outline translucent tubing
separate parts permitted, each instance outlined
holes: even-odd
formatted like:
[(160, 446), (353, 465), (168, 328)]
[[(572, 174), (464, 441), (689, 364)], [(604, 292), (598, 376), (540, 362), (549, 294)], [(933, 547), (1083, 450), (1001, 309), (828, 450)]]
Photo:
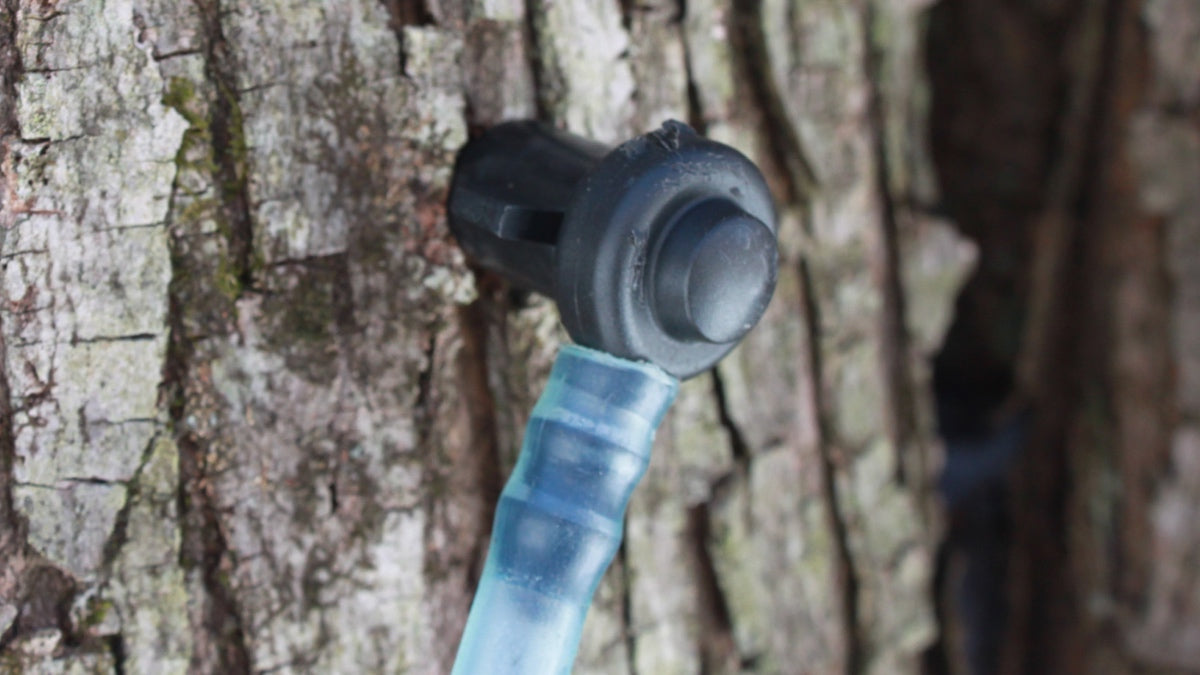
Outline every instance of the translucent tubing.
[(677, 391), (678, 381), (654, 365), (629, 361), (578, 346), (565, 346), (558, 355), (546, 389), (533, 411), (518, 462), (504, 489), (497, 508), (489, 552), (454, 665), (453, 675), (552, 675), (569, 673), (576, 656), (583, 622), (598, 582), (620, 546), (627, 500), (647, 468), (654, 434)]

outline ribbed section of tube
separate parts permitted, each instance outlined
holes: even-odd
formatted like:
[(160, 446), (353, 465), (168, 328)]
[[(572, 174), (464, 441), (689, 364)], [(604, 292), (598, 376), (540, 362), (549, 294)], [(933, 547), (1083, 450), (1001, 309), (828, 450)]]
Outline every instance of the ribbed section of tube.
[(504, 489), (497, 508), (487, 560), (455, 662), (453, 675), (548, 675), (569, 673), (576, 656), (583, 621), (598, 583), (620, 545), (627, 501), (648, 466), (654, 434), (677, 391), (678, 381), (653, 365), (633, 362), (582, 347), (566, 346), (559, 353), (546, 389), (532, 413), (518, 462)]

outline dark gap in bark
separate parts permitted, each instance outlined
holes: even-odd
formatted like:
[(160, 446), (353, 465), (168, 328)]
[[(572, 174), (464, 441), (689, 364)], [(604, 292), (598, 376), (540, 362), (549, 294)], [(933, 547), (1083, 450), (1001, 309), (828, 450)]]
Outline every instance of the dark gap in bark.
[[(18, 0), (4, 0), (0, 7), (0, 178), (4, 183), (0, 188), (0, 228), (6, 228), (12, 224), (14, 207), (7, 202), (12, 193), (9, 189), (7, 172), (10, 160), (11, 143), (20, 138), (20, 127), (16, 112), (17, 84), (22, 77), (23, 67), (16, 41), (17, 34), (16, 17), (19, 5)], [(7, 370), (7, 343), (4, 333), (4, 319), (12, 315), (7, 294), (3, 294), (0, 299), (7, 311), (0, 314), (0, 561), (10, 565), (25, 537), (19, 535), (15, 521), (17, 517), (12, 495), (12, 474), (15, 457), (15, 433), (12, 402)], [(0, 587), (0, 598), (6, 594), (6, 589)], [(4, 242), (4, 233), (0, 231), (0, 243)]]
[(696, 590), (701, 631), (699, 644), (695, 646), (701, 657), (701, 675), (729, 672), (742, 664), (744, 659), (739, 655), (733, 633), (732, 618), (709, 548), (712, 537), (709, 503), (703, 502), (688, 509), (687, 514), (688, 540), (691, 545), (695, 568)]
[[(355, 336), (361, 335), (361, 328), (355, 317), (355, 306), (354, 287), (350, 267), (350, 254), (342, 252), (325, 256), (322, 260), (329, 267), (332, 278), (330, 285), (330, 305), (332, 309), (334, 325), (334, 335), (338, 345), (338, 356), (347, 372), (354, 372)], [(333, 453), (331, 458), (332, 468), (328, 485), (329, 489), (330, 512), (336, 515), (341, 504), (339, 494), (339, 483), (343, 480), (354, 480), (348, 476), (344, 477), (343, 472), (348, 452), (344, 448)], [(331, 421), (329, 431), (333, 437), (340, 437)]]
[[(687, 80), (688, 118), (688, 124), (702, 136), (708, 135), (708, 122), (703, 113), (703, 109), (699, 98), (699, 94), (696, 82), (693, 76), (691, 66), (689, 61), (686, 68)], [(685, 51), (686, 51), (687, 40), (684, 38)]]
[[(14, 465), (16, 452), (15, 443), (14, 413), (7, 370), (7, 341), (4, 334), (4, 320), (8, 316), (0, 312), (0, 569), (0, 579), (10, 575), (25, 547), (25, 534), (15, 507), (12, 490)], [(0, 583), (0, 599), (11, 600), (15, 590)], [(8, 304), (7, 294), (0, 294), (0, 303)], [(0, 638), (0, 647), (5, 642)]]
[[(14, 207), (8, 203), (11, 193), (7, 175), (10, 159), (10, 144), (21, 136), (16, 110), (17, 84), (23, 72), (20, 54), (16, 43), (18, 0), (3, 0), (0, 12), (0, 178), (4, 183), (0, 188), (0, 227), (5, 229), (12, 224)], [(17, 516), (12, 494), (13, 468), (15, 457), (15, 440), (14, 415), (7, 369), (7, 342), (4, 332), (4, 319), (11, 316), (10, 300), (4, 292), (0, 299), (7, 311), (0, 313), (0, 561), (6, 566), (11, 565), (24, 541), (16, 522)], [(6, 597), (11, 590), (0, 587), (0, 597)], [(0, 243), (4, 242), (4, 232), (0, 232)]]
[(127, 656), (125, 642), (122, 636), (118, 635), (114, 635), (104, 638), (113, 663), (113, 671), (114, 675), (125, 675), (126, 671), (126, 660)]
[(475, 587), (480, 577), (496, 506), (503, 487), (498, 422), (497, 404), (489, 382), (488, 372), (490, 363), (487, 350), (488, 327), (487, 313), (482, 303), (494, 301), (494, 294), (481, 290), (479, 299), (467, 306), (459, 309), (459, 318), (463, 339), (463, 344), (458, 357), (460, 375), (463, 383), (463, 394), (471, 428), (470, 445), (474, 451), (482, 455), (476, 479), (481, 509), (479, 516), (480, 530), (473, 535), (477, 544), (471, 557), (466, 584), (469, 589)]
[(425, 362), (417, 374), (416, 383), (417, 390), (414, 405), (417, 444), (417, 448), (427, 448), (433, 437), (433, 423), (436, 418), (436, 404), (433, 377), (437, 352), (436, 336), (431, 326), (430, 328), (424, 353)]
[(119, 342), (146, 342), (154, 340), (158, 338), (158, 334), (152, 333), (138, 333), (136, 334), (113, 336), (98, 336), (90, 338), (80, 338), (76, 335), (72, 335), (70, 342), (72, 346), (83, 344), (108, 343)]
[(714, 396), (716, 402), (719, 421), (729, 436), (730, 440), (730, 448), (735, 461), (743, 470), (750, 460), (751, 456), (751, 451), (740, 428), (730, 413), (726, 393), (718, 369), (710, 370)]
[[(102, 561), (103, 576), (107, 579), (111, 574), (112, 566), (121, 550), (128, 540), (128, 523), (130, 514), (135, 501), (139, 493), (139, 486), (142, 472), (149, 459), (158, 440), (158, 435), (151, 438), (143, 452), (136, 470), (126, 485), (126, 494), (125, 501), (116, 516), (113, 528), (103, 547)], [(102, 484), (112, 484), (105, 480)]]
[(701, 135), (706, 135), (708, 131), (708, 122), (704, 114), (697, 83), (694, 76), (691, 59), (691, 49), (689, 37), (685, 27), (688, 14), (688, 7), (687, 0), (677, 0), (678, 13), (676, 22), (679, 26), (681, 41), (684, 52), (684, 61), (687, 80), (688, 124)]
[(191, 672), (205, 672), (214, 667), (218, 672), (249, 673), (251, 669), (245, 634), (233, 591), (228, 582), (228, 547), (221, 529), (217, 507), (206, 483), (208, 478), (203, 454), (205, 450), (196, 440), (185, 435), (178, 439), (180, 455), (181, 509), (182, 517), (181, 564), (185, 569), (199, 571), (206, 596), (202, 599), (203, 625), (196, 632), (198, 645), (190, 666)]
[[(632, 576), (629, 559), (627, 538), (622, 537), (618, 550), (617, 557), (621, 566), (621, 618), (624, 644), (626, 649), (626, 665), (629, 675), (637, 675), (636, 657), (637, 635), (633, 619), (632, 596)], [(626, 526), (628, 520), (626, 515)]]
[(802, 204), (808, 201), (816, 183), (816, 177), (808, 161), (798, 134), (787, 113), (787, 103), (779, 93), (772, 74), (772, 62), (767, 50), (766, 36), (763, 27), (762, 0), (733, 0), (729, 20), (729, 40), (735, 69), (741, 76), (752, 104), (744, 107), (745, 111), (757, 111), (760, 117), (761, 139), (765, 173), (773, 179), (779, 192), (776, 196), (781, 203)]
[(56, 629), (61, 632), (64, 648), (75, 648), (81, 643), (79, 636), (75, 634), (70, 616), (70, 610), (78, 588), (77, 582), (66, 572), (51, 564), (36, 559), (37, 555), (22, 540), (14, 557), (6, 560), (7, 564), (16, 565), (19, 576), (14, 581), (16, 586), (8, 590), (14, 594), (10, 601), (19, 610), (11, 625), (0, 637), (0, 654), (4, 653), (13, 642), (23, 636), (47, 629)]
[[(249, 651), (235, 594), (229, 583), (230, 559), (207, 463), (208, 447), (194, 434), (185, 430), (188, 411), (188, 380), (195, 349), (190, 339), (184, 335), (182, 300), (177, 296), (173, 283), (169, 306), (170, 338), (163, 380), (164, 391), (169, 398), (168, 412), (179, 456), (178, 512), (180, 516), (180, 565), (188, 574), (198, 574), (204, 591), (202, 597), (191, 599), (197, 605), (191, 612), (196, 643), (189, 666), (191, 673), (220, 672), (238, 675), (251, 672)], [(181, 273), (177, 256), (172, 257), (176, 275)]]
[(479, 442), (486, 455), (479, 467), (479, 484), (485, 512), (481, 514), (480, 531), (474, 557), (467, 570), (467, 582), (474, 588), (483, 572), (488, 543), (506, 473), (504, 469), (502, 431), (502, 406), (507, 394), (492, 379), (492, 369), (505, 362), (506, 354), (492, 342), (494, 329), (502, 333), (510, 307), (510, 288), (501, 276), (471, 264), (480, 298), (463, 309), (463, 352), (463, 368), (470, 378), (468, 403), (473, 425), (478, 425)]
[(222, 23), (222, 0), (196, 0), (204, 24), (205, 38), (205, 76), (213, 86), (216, 95), (210, 103), (209, 128), (215, 166), (213, 176), (220, 202), (220, 209), (226, 228), (229, 255), (239, 287), (239, 294), (253, 286), (256, 263), (253, 226), (248, 189), (247, 149), (236, 69), (237, 65), (224, 35)]
[[(986, 438), (994, 425), (994, 416), (1012, 394), (1019, 337), (1024, 324), (1029, 282), (1022, 263), (1031, 256), (1030, 225), (1044, 199), (1042, 186), (1050, 174), (1049, 153), (1054, 143), (1062, 77), (1056, 70), (1055, 52), (1061, 47), (1062, 36), (1048, 36), (1053, 42), (1020, 43), (1013, 48), (1038, 52), (1025, 58), (1043, 62), (1040, 72), (1027, 74), (1007, 72), (1021, 65), (985, 55), (1016, 30), (1034, 31), (1037, 27), (1020, 23), (1019, 10), (983, 0), (948, 0), (931, 9), (925, 47), (932, 95), (930, 120), (933, 157), (946, 213), (981, 248), (975, 273), (957, 298), (954, 321), (933, 364), (939, 433), (946, 442), (948, 464), (970, 458), (955, 447), (959, 440)], [(954, 623), (926, 653), (926, 662), (945, 664), (951, 671), (985, 675), (996, 672), (1008, 609), (1002, 599), (1008, 583), (1007, 573), (998, 578), (982, 570), (969, 575), (970, 586), (950, 572), (958, 559), (969, 568), (1000, 545), (1000, 557), (1008, 556), (1008, 491), (1001, 476), (992, 478), (993, 492), (949, 507), (947, 532), (939, 547), (945, 551), (933, 592), (935, 605), (949, 609), (947, 621)], [(1000, 502), (992, 519), (977, 515), (991, 498)], [(964, 645), (948, 643), (949, 636), (963, 637)]]
[[(876, 282), (882, 290), (883, 304), (880, 315), (882, 368), (886, 383), (887, 403), (887, 431), (897, 455), (897, 479), (903, 485), (906, 481), (906, 456), (915, 437), (916, 421), (914, 386), (909, 362), (911, 351), (910, 338), (905, 321), (906, 309), (900, 272), (899, 230), (895, 197), (892, 192), (892, 180), (887, 149), (887, 128), (881, 83), (886, 75), (883, 71), (882, 48), (869, 37), (864, 49), (864, 70), (870, 83), (867, 113), (870, 121), (872, 152), (874, 157), (876, 192), (880, 199), (883, 264), (878, 270)], [(875, 36), (875, 3), (865, 2), (862, 11), (863, 35)]]
[(425, 26), (434, 24), (435, 20), (426, 0), (380, 0), (381, 4), (385, 7), (389, 15), (389, 26), (393, 31), (400, 32), (406, 26)]
[(836, 470), (832, 456), (832, 449), (822, 442), (821, 469), (821, 481), (822, 497), (829, 515), (829, 526), (834, 537), (836, 548), (838, 582), (841, 590), (840, 601), (843, 623), (845, 673), (853, 675), (863, 672), (864, 650), (859, 622), (859, 579), (850, 550), (848, 530), (840, 504), (839, 492), (836, 482)]
[(859, 623), (859, 578), (850, 549), (848, 529), (838, 494), (836, 479), (836, 449), (831, 445), (833, 436), (822, 384), (824, 369), (820, 345), (822, 324), (819, 303), (816, 297), (811, 271), (807, 262), (802, 259), (799, 264), (802, 303), (801, 310), (806, 331), (807, 369), (813, 381), (813, 395), (817, 425), (822, 499), (828, 515), (828, 526), (835, 543), (837, 584), (840, 588), (839, 602), (842, 622), (844, 672), (854, 675), (862, 671), (865, 655)]
[(622, 26), (627, 33), (632, 32), (634, 13), (641, 10), (637, 4), (638, 0), (618, 0), (619, 7), (621, 12), (621, 20)]
[[(639, 6), (639, 0), (617, 0), (621, 16), (621, 25), (628, 39), (626, 48), (621, 53), (619, 57), (628, 61), (631, 56), (631, 46), (637, 38), (634, 34), (635, 13), (646, 11), (646, 7)], [(640, 102), (644, 96), (642, 83), (638, 81), (636, 74), (637, 68), (631, 63), (631, 70), (634, 74), (634, 88), (629, 97), (635, 110), (640, 107)], [(659, 120), (650, 120), (652, 125)]]
[(836, 483), (836, 470), (832, 456), (832, 449), (822, 442), (821, 481), (822, 497), (829, 515), (829, 527), (834, 536), (836, 546), (838, 583), (841, 589), (840, 604), (843, 617), (843, 624), (845, 672), (852, 675), (862, 672), (864, 661), (864, 650), (859, 622), (859, 579), (850, 550), (848, 530), (840, 505), (839, 490)]
[[(176, 495), (180, 534), (180, 565), (187, 575), (197, 577), (203, 592), (190, 599), (189, 617), (195, 642), (189, 665), (191, 673), (223, 672), (238, 675), (252, 671), (248, 642), (235, 592), (231, 585), (232, 562), (221, 521), (221, 513), (208, 460), (210, 453), (208, 441), (187, 428), (195, 393), (192, 389), (198, 337), (188, 336), (186, 326), (191, 295), (187, 234), (172, 228), (170, 241), (172, 273), (168, 296), (169, 337), (160, 394), (166, 403), (170, 429), (177, 447), (179, 480)], [(253, 255), (251, 226), (246, 188), (245, 145), (233, 66), (221, 27), (222, 7), (219, 0), (196, 0), (204, 34), (205, 76), (213, 86), (208, 122), (215, 167), (210, 177), (219, 196), (221, 218), (225, 220), (228, 251), (242, 292), (250, 285)], [(179, 191), (178, 181), (172, 187), (172, 195)], [(173, 201), (169, 218), (175, 217)]]
[(437, 339), (439, 330), (438, 325), (431, 323), (420, 328), (427, 342), (424, 349), (424, 362), (416, 374), (416, 395), (413, 405), (414, 449), (423, 457), (422, 490), (422, 510), (427, 515), (423, 529), (423, 541), (425, 545), (422, 574), (427, 578), (433, 579), (443, 576), (446, 562), (441, 548), (434, 543), (440, 529), (449, 529), (445, 520), (447, 508), (443, 496), (447, 493), (449, 479), (444, 469), (454, 470), (446, 460), (446, 447), (442, 438), (435, 434), (440, 396), (434, 380), (439, 354)]
[[(16, 111), (17, 95), (17, 84), (23, 77), (24, 69), (19, 48), (17, 44), (17, 15), (20, 4), (19, 0), (1, 0), (0, 5), (0, 140), (0, 162), (6, 160), (11, 140), (20, 138), (20, 129)], [(5, 208), (8, 195), (6, 190), (0, 190), (0, 208)]]
[(355, 317), (356, 300), (354, 296), (354, 285), (351, 273), (349, 255), (343, 252), (325, 256), (326, 263), (332, 268), (331, 272), (333, 279), (331, 284), (330, 301), (333, 308), (333, 318), (343, 358), (348, 358), (353, 352), (352, 337), (358, 335), (361, 329)]
[[(7, 345), (5, 319), (14, 318), (14, 304), (0, 288), (0, 303), (6, 311), (0, 311), (0, 601), (15, 608), (18, 612), (11, 623), (0, 635), (0, 654), (26, 630), (31, 618), (22, 595), (26, 594), (32, 577), (27, 569), (29, 554), (24, 520), (16, 509), (12, 492), (14, 464), (16, 460), (14, 408), (7, 369)], [(16, 192), (10, 188), (8, 171), (12, 161), (12, 144), (20, 140), (20, 127), (16, 109), (18, 83), (23, 75), (24, 69), (16, 42), (17, 34), (16, 16), (19, 8), (19, 0), (4, 0), (0, 5), (0, 183), (0, 244), (4, 241), (4, 230), (14, 224), (16, 206), (8, 201)], [(55, 599), (46, 595), (42, 600)]]
[(427, 0), (379, 0), (389, 15), (388, 26), (395, 33), (399, 46), (399, 69), (402, 74), (408, 75), (406, 41), (404, 34), (404, 28), (410, 26), (426, 26), (435, 24), (435, 18), (430, 10)]
[(545, 67), (542, 61), (540, 45), (541, 39), (537, 16), (540, 5), (539, 0), (524, 0), (526, 41), (528, 46), (529, 66), (532, 77), (537, 118), (544, 121), (549, 121), (553, 119), (552, 111), (544, 92), (547, 85)]

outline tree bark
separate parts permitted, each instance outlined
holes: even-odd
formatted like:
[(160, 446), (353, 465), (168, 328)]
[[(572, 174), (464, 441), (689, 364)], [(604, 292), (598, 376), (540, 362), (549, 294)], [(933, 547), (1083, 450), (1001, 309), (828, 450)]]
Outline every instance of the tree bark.
[(926, 92), (920, 62), (920, 3), (758, 0), (340, 0), (332, 3), (295, 0), (0, 0), (1, 300), (0, 369), (0, 668), (7, 672), (448, 672), (481, 567), (493, 506), (562, 333), (552, 306), (468, 266), (446, 229), (444, 203), (456, 151), (474, 130), (508, 118), (537, 117), (611, 144), (676, 117), (746, 152), (765, 170), (779, 203), (783, 255), (778, 290), (764, 321), (716, 371), (687, 382), (657, 441), (653, 463), (630, 508), (625, 545), (596, 595), (577, 666), (579, 673), (806, 672), (917, 673), (920, 653), (937, 634), (929, 588), (937, 524), (928, 486), (935, 456), (927, 365), (950, 321), (952, 301), (975, 249), (927, 211), (937, 198), (925, 144)]

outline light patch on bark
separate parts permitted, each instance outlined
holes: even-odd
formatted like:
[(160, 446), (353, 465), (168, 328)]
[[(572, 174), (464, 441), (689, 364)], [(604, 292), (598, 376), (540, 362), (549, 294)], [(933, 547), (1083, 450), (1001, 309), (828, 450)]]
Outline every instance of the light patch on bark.
[(617, 0), (576, 0), (560, 1), (538, 0), (534, 5), (534, 23), (542, 75), (541, 94), (544, 104), (568, 130), (604, 143), (615, 144), (630, 137), (635, 83), (627, 53), (630, 47), (629, 36), (622, 26)]
[(170, 277), (164, 220), (175, 168), (172, 162), (187, 124), (180, 116), (160, 103), (163, 83), (144, 43), (140, 43), (131, 2), (84, 3), (43, 20), (34, 19), (32, 7), (18, 16), (19, 42), (27, 74), (19, 86), (18, 116), (24, 138), (15, 148), (16, 196), (26, 207), (5, 238), (4, 296), (21, 310), (4, 324), (8, 346), (6, 368), (15, 399), (15, 503), (28, 519), (30, 543), (81, 580), (94, 580), (103, 561), (103, 548), (126, 497), (126, 487), (160, 422), (155, 399), (165, 352), (166, 287)]
[(523, 0), (473, 0), (472, 4), (474, 15), (478, 18), (490, 19), (498, 21), (519, 21), (524, 18), (525, 6)]
[(906, 325), (918, 353), (914, 355), (931, 359), (940, 347), (953, 319), (954, 298), (973, 270), (978, 254), (976, 246), (959, 234), (949, 222), (931, 217), (920, 217), (908, 227), (901, 242), (901, 272), (907, 307)]
[[(683, 22), (684, 39), (687, 49), (689, 72), (699, 103), (701, 119), (709, 125), (710, 135), (719, 140), (729, 137), (717, 128), (723, 126), (733, 115), (737, 102), (735, 98), (733, 60), (730, 50), (727, 22), (730, 17), (731, 9), (728, 3), (717, 0), (689, 0)], [(748, 147), (740, 144), (734, 147)]]
[(627, 20), (630, 40), (629, 57), (634, 78), (637, 103), (633, 124), (635, 133), (644, 133), (656, 129), (669, 118), (689, 122), (689, 89), (687, 56), (678, 13), (682, 11), (680, 3), (675, 0), (654, 0), (644, 2), (632, 3)]
[(176, 486), (179, 480), (178, 451), (173, 442), (161, 436), (153, 442), (149, 456), (138, 477), (137, 488), (130, 501), (125, 527), (126, 543), (113, 561), (112, 572), (93, 604), (81, 618), (86, 631), (98, 636), (120, 635), (124, 642), (126, 657), (124, 667), (130, 673), (182, 674), (187, 672), (193, 641), (187, 610), (189, 599), (183, 571), (179, 566), (180, 540)]
[(442, 328), (454, 303), (471, 300), (474, 290), (459, 252), (446, 244), (442, 208), (454, 152), (466, 140), (456, 63), (462, 45), (457, 35), (437, 28), (404, 26), (393, 34), (379, 2), (315, 6), (308, 3), (267, 3), (223, 18), (239, 82), (254, 247), (262, 268), (252, 271), (260, 286), (237, 301), (237, 339), (205, 346), (221, 425), (199, 421), (196, 432), (211, 436), (219, 451), (217, 498), (227, 513), (228, 546), (237, 563), (231, 581), (247, 633), (249, 657), (256, 668), (313, 668), (324, 671), (443, 669), (452, 651), (447, 626), (460, 625), (467, 603), (456, 569), (468, 563), (457, 550), (473, 545), (455, 533), (473, 531), (474, 499), (451, 470), (454, 441), (456, 334)]
[[(40, 675), (107, 675), (114, 672), (114, 661), (111, 655), (106, 653), (83, 654), (70, 658), (57, 658), (48, 655), (26, 659), (0, 657), (0, 673), (7, 675), (25, 675), (29, 673)], [(44, 648), (34, 644), (28, 644), (31, 640), (24, 640), (23, 643), (35, 652), (44, 651)], [(23, 645), (17, 645), (13, 651), (19, 654)], [(28, 654), (25, 656), (35, 656), (35, 654)], [(39, 638), (33, 638), (34, 643)]]
[[(416, 441), (411, 418), (401, 412), (415, 405), (411, 391), (399, 401), (383, 400), (357, 388), (343, 358), (331, 380), (314, 382), (297, 373), (265, 343), (257, 325), (264, 320), (257, 297), (239, 304), (244, 343), (227, 348), (213, 363), (212, 382), (228, 404), (230, 418), (238, 420), (234, 452), (218, 484), (229, 515), (229, 545), (240, 560), (235, 581), (242, 609), (253, 630), (250, 643), (255, 667), (268, 668), (303, 664), (331, 672), (344, 672), (371, 662), (380, 668), (434, 663), (432, 628), (425, 599), (429, 590), (423, 574), (425, 549), (420, 458), (411, 451)], [(382, 372), (374, 382), (388, 378), (402, 386), (397, 372)], [(272, 419), (275, 407), (288, 410), (288, 419)], [(370, 411), (382, 409), (394, 413), (385, 420)], [(339, 486), (336, 471), (350, 481)], [(298, 452), (286, 439), (292, 437), (302, 450)], [(330, 629), (336, 626), (354, 626), (354, 630)], [(333, 508), (337, 486), (338, 512)]]
[(838, 589), (834, 586), (836, 558), (814, 465), (805, 466), (793, 452), (770, 452), (751, 463), (747, 479), (734, 482), (726, 494), (718, 495), (712, 506), (712, 555), (733, 622), (733, 632), (740, 656), (764, 672), (786, 672), (798, 662), (814, 672), (835, 672), (840, 670), (842, 643)]

